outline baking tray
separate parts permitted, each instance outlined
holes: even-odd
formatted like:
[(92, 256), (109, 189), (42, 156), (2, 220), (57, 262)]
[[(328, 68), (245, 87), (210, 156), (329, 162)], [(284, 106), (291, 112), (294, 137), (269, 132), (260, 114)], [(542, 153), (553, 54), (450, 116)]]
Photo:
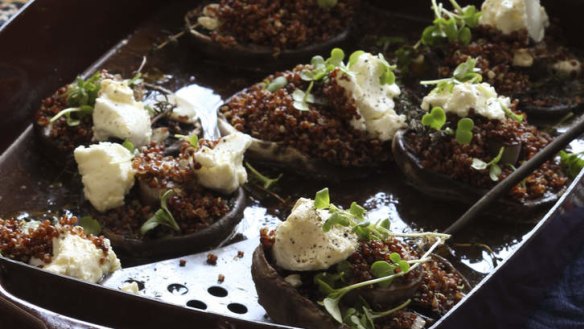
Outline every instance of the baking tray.
[[(0, 214), (13, 214), (28, 210), (56, 209), (80, 198), (78, 191), (62, 181), (63, 174), (41, 156), (30, 127), (26, 128), (41, 100), (80, 74), (104, 68), (127, 76), (140, 65), (143, 56), (148, 55), (147, 70), (168, 75), (164, 86), (173, 90), (192, 83), (211, 89), (224, 99), (268, 74), (254, 70), (230, 68), (229, 63), (209, 63), (184, 39), (154, 53), (151, 47), (181, 29), (183, 13), (196, 5), (196, 1), (105, 1), (90, 3), (72, 0), (36, 0), (29, 3), (26, 9), (0, 30), (0, 115), (0, 147), (6, 149), (0, 159)], [(138, 265), (115, 274), (101, 286), (53, 275), (23, 264), (0, 258), (0, 293), (9, 310), (18, 307), (51, 328), (73, 327), (94, 328), (101, 326), (117, 328), (195, 327), (208, 328), (272, 328), (254, 299), (254, 288), (247, 271), (252, 250), (258, 244), (257, 231), (260, 226), (272, 224), (285, 216), (285, 208), (274, 203), (259, 202), (251, 196), (241, 225), (237, 229), (238, 235), (213, 252), (219, 256), (219, 265), (211, 267), (203, 262), (207, 252), (152, 263), (129, 258), (123, 260), (123, 266)], [(535, 224), (514, 224), (493, 222), (486, 215), (460, 234), (453, 243), (486, 243), (495, 249), (495, 260), (477, 248), (453, 248), (453, 255), (458, 267), (477, 285), (467, 297), (435, 326), (441, 328), (504, 328), (521, 326), (547, 285), (554, 280), (579, 247), (584, 236), (584, 199), (581, 175), (572, 184), (559, 202)], [(397, 229), (421, 228), (442, 230), (463, 213), (466, 207), (434, 200), (417, 192), (398, 177), (392, 177), (397, 168), (390, 168), (389, 173), (379, 173), (375, 183), (349, 182), (330, 186), (335, 201), (344, 204), (354, 201), (364, 203), (377, 214), (389, 214), (396, 219), (392, 224)], [(420, 31), (413, 26), (424, 26), (429, 2), (415, 0), (406, 3), (379, 1), (389, 11), (400, 12), (397, 16), (376, 9), (371, 14), (381, 23), (370, 31), (389, 30), (396, 34), (416, 36)], [(551, 16), (559, 18), (574, 46), (583, 48), (583, 40), (578, 35), (578, 17), (574, 13), (583, 12), (584, 2), (572, 0), (543, 1)], [(306, 182), (298, 186), (294, 177), (285, 177), (282, 185), (290, 187), (286, 192), (292, 197), (312, 195), (323, 184)], [(135, 280), (146, 284), (139, 297), (121, 292), (117, 288), (127, 280)], [(217, 282), (218, 273), (227, 276), (224, 283)], [(2, 314), (24, 315), (20, 312), (8, 311)], [(242, 258), (236, 256), (238, 251), (245, 251)], [(181, 258), (186, 266), (179, 266)]]

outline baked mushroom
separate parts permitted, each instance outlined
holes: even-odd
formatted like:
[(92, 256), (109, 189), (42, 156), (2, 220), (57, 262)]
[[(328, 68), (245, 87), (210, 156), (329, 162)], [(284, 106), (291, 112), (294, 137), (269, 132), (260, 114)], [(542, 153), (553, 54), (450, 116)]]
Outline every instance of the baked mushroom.
[(223, 135), (238, 131), (251, 136), (253, 141), (248, 152), (250, 159), (318, 178), (339, 180), (366, 175), (369, 170), (382, 166), (391, 159), (390, 144), (396, 131), (407, 126), (404, 112), (411, 107), (409, 99), (396, 83), (393, 68), (382, 56), (358, 51), (354, 52), (347, 62), (343, 62), (345, 52), (335, 48), (327, 60), (316, 55), (309, 65), (300, 65), (291, 70), (277, 73), (231, 97), (220, 109), (220, 129)]
[(246, 202), (244, 193), (241, 187), (247, 180), (247, 174), (242, 162), (245, 151), (251, 142), (247, 135), (233, 134), (217, 141), (199, 140), (195, 136), (178, 141), (179, 147), (177, 152), (162, 144), (152, 144), (133, 153), (119, 144), (111, 143), (94, 144), (86, 148), (82, 146), (75, 149), (75, 156), (82, 178), (85, 197), (91, 205), (90, 214), (101, 223), (104, 233), (121, 253), (132, 255), (138, 259), (156, 259), (187, 254), (216, 246), (229, 236), (237, 223), (241, 220)]
[(518, 109), (530, 115), (545, 118), (560, 118), (571, 112), (580, 110), (584, 107), (583, 90), (582, 57), (566, 46), (559, 27), (551, 25), (545, 9), (538, 0), (514, 0), (510, 1), (492, 0), (484, 1), (479, 12), (475, 6), (460, 7), (455, 1), (451, 1), (454, 7), (452, 12), (433, 0), (432, 7), (435, 17), (433, 24), (425, 29), (420, 40), (416, 46), (407, 49), (413, 59), (420, 55), (432, 76), (450, 77), (457, 66), (470, 58), (478, 58), (477, 66), (481, 68), (484, 80), (496, 88), (499, 93), (519, 100)]
[(71, 277), (93, 283), (97, 283), (110, 274), (120, 269), (121, 265), (107, 238), (100, 236), (88, 224), (85, 228), (77, 224), (87, 224), (83, 218), (78, 222), (78, 217), (66, 215), (59, 218), (43, 218), (39, 220), (29, 220), (12, 218), (6, 219), (0, 219), (0, 251), (2, 256), (40, 268), (48, 272)]
[(205, 2), (186, 14), (185, 19), (187, 32), (197, 50), (214, 60), (225, 61), (242, 66), (252, 65), (264, 67), (283, 67), (307, 60), (315, 54), (327, 52), (347, 39), (353, 18), (359, 6), (359, 0), (311, 0), (299, 2), (281, 1), (222, 0), (218, 1)]
[[(517, 102), (513, 102), (507, 97), (499, 96), (493, 87), (481, 81), (480, 71), (475, 67), (476, 59), (470, 59), (458, 66), (454, 77), (426, 83), (437, 83), (436, 87), (423, 99), (421, 107), (424, 111), (407, 130), (397, 133), (393, 143), (393, 151), (395, 162), (411, 183), (421, 191), (442, 199), (453, 200), (470, 204), (476, 201), (498, 182), (504, 179), (525, 161), (533, 157), (551, 141), (552, 137), (527, 123), (525, 115), (517, 111)], [(514, 187), (507, 198), (501, 201), (497, 210), (502, 216), (512, 217), (518, 221), (520, 217), (511, 215), (544, 209), (558, 199), (564, 189), (568, 179), (558, 164), (554, 160), (550, 160), (537, 169), (520, 184)]]
[[(390, 231), (388, 227), (389, 221), (371, 222), (366, 219), (365, 210), (353, 202), (349, 210), (344, 210), (329, 203), (328, 188), (318, 192), (314, 200), (300, 198), (288, 218), (276, 230), (268, 232), (265, 228), (261, 233), (261, 244), (253, 254), (252, 275), (261, 304), (273, 320), (278, 323), (306, 328), (423, 328), (442, 315), (462, 298), (469, 287), (468, 281), (445, 260), (431, 253), (449, 236), (436, 233), (397, 234)], [(417, 239), (429, 239), (431, 246), (425, 252), (414, 247), (412, 242)]]

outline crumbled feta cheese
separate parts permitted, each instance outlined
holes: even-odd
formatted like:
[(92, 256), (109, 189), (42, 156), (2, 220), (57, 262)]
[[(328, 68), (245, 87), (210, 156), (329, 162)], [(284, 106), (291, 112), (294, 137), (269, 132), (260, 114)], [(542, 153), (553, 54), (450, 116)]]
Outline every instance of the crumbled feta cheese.
[(119, 289), (127, 293), (138, 294), (140, 290), (137, 282), (135, 281), (131, 281), (123, 284)]
[(545, 28), (549, 26), (549, 19), (544, 7), (540, 5), (540, 0), (486, 0), (481, 7), (481, 16), (479, 22), (482, 25), (488, 25), (496, 28), (505, 34), (509, 34), (515, 31), (526, 29), (530, 37), (536, 42), (541, 42), (545, 34)]
[(132, 156), (129, 150), (119, 144), (106, 142), (102, 142), (88, 147), (80, 146), (75, 149), (74, 154), (82, 180), (84, 187), (84, 195), (97, 210), (101, 212), (124, 205), (124, 197), (130, 190), (134, 183), (134, 171), (131, 164)]
[(216, 146), (212, 149), (205, 146), (201, 147), (195, 154), (195, 159), (202, 167), (195, 171), (200, 184), (205, 187), (216, 191), (228, 194), (232, 193), (247, 181), (247, 173), (243, 165), (243, 161), (244, 153), (251, 144), (252, 140), (250, 136), (240, 133), (234, 133), (221, 138)]
[(358, 245), (357, 236), (348, 228), (335, 226), (329, 232), (324, 232), (322, 227), (329, 215), (328, 211), (315, 209), (313, 200), (300, 198), (296, 203), (286, 221), (280, 224), (276, 230), (275, 239), (272, 251), (277, 265), (286, 270), (301, 271), (323, 270), (347, 258), (356, 250)]
[(529, 49), (519, 49), (514, 52), (514, 54), (512, 64), (513, 66), (522, 67), (530, 67), (534, 64), (534, 59)]
[(373, 138), (377, 138), (383, 141), (391, 140), (397, 131), (406, 126), (406, 119), (404, 115), (398, 115), (395, 111), (395, 105), (394, 98), (400, 95), (401, 91), (397, 84), (382, 84), (380, 78), (384, 70), (383, 59), (368, 53), (363, 53), (354, 64), (349, 67), (350, 75), (340, 74), (337, 78), (337, 83), (345, 90), (347, 97), (354, 100), (360, 119), (353, 119), (351, 124), (354, 129), (365, 131)]
[(41, 262), (37, 259), (31, 259), (31, 265), (39, 265), (46, 271), (75, 278), (94, 283), (98, 282), (105, 276), (121, 268), (120, 261), (112, 249), (108, 239), (104, 239), (104, 244), (108, 249), (107, 256), (102, 249), (98, 249), (92, 241), (71, 233), (67, 232), (60, 234), (58, 238), (53, 238), (52, 242), (53, 246), (53, 253), (51, 262), (47, 264)]
[(571, 77), (575, 77), (579, 76), (582, 70), (582, 65), (579, 60), (573, 59), (565, 60), (556, 62), (552, 67), (553, 72), (558, 76), (567, 78)]
[(290, 274), (284, 278), (285, 282), (286, 282), (290, 285), (295, 288), (298, 288), (303, 285), (302, 284), (301, 278), (299, 274)]
[(475, 84), (468, 82), (456, 84), (452, 90), (453, 91), (434, 89), (424, 98), (421, 106), (423, 110), (428, 111), (432, 108), (438, 106), (443, 108), (446, 113), (452, 113), (456, 114), (460, 117), (464, 117), (468, 116), (469, 110), (474, 109), (475, 113), (492, 120), (504, 120), (506, 116), (503, 106), (508, 108), (512, 105), (509, 97), (499, 97), (495, 89), (490, 85), (486, 83)]
[(152, 132), (149, 113), (141, 102), (137, 102), (134, 98), (133, 90), (128, 85), (126, 81), (116, 81), (109, 79), (104, 79), (101, 83), (101, 87), (99, 96), (96, 100), (95, 107), (93, 111), (93, 125), (94, 138), (98, 141), (105, 141), (112, 137), (124, 140), (129, 140), (137, 147), (143, 146), (150, 143)]

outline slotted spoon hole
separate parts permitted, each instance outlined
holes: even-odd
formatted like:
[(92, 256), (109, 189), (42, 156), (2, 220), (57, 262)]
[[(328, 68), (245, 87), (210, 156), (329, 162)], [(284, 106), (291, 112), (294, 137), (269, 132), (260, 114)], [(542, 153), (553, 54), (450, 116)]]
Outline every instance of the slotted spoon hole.
[(206, 310), (207, 309), (207, 305), (203, 302), (198, 300), (189, 300), (186, 305), (189, 307), (202, 310)]
[(218, 297), (222, 298), (227, 296), (228, 295), (228, 291), (225, 288), (217, 286), (212, 286), (207, 289), (208, 293), (216, 297)]
[(231, 303), (227, 305), (227, 308), (232, 312), (238, 314), (244, 314), (248, 312), (248, 310), (246, 306), (242, 304), (236, 303)]
[(174, 283), (176, 284), (172, 284), (168, 285), (167, 289), (171, 294), (178, 295), (184, 295), (188, 293), (189, 289), (184, 285)]

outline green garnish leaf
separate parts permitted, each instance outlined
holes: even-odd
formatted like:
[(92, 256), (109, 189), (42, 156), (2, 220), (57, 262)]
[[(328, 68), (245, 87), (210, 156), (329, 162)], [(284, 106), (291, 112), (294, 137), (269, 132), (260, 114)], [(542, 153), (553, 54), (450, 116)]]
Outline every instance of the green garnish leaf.
[(520, 114), (517, 114), (514, 112), (504, 104), (503, 103), (500, 99), (499, 102), (501, 106), (501, 107), (504, 111), (506, 116), (520, 123), (524, 120), (524, 115)]
[(392, 252), (389, 257), (392, 262), (397, 264), (397, 263), (401, 261), (401, 257), (398, 253), (394, 252)]
[(453, 73), (453, 78), (458, 81), (462, 82), (466, 82), (468, 81), (472, 83), (478, 83), (482, 81), (482, 76), (480, 73), (480, 69), (476, 68), (477, 60), (476, 58), (468, 58), (465, 62), (458, 65), (455, 69)]
[(349, 68), (354, 65), (358, 61), (359, 57), (365, 53), (365, 52), (361, 50), (356, 50), (358, 51), (355, 51), (350, 55), (348, 65)]
[(472, 119), (468, 118), (463, 118), (458, 121), (456, 130), (455, 134), (455, 138), (458, 143), (463, 145), (467, 145), (471, 143), (473, 136), (472, 130), (474, 127), (474, 123)]
[(96, 71), (92, 76), (85, 80), (80, 77), (77, 78), (75, 82), (69, 85), (67, 89), (67, 102), (68, 106), (73, 107), (79, 107), (84, 105), (88, 105), (92, 107), (95, 105), (95, 101), (98, 95), (100, 89), (101, 79), (101, 73)]
[(102, 229), (100, 224), (97, 220), (90, 216), (82, 216), (78, 221), (78, 225), (82, 227), (87, 234), (91, 234), (96, 236), (100, 233)]
[(132, 153), (134, 153), (135, 149), (136, 149), (135, 146), (130, 140), (126, 139), (122, 144), (122, 146)]
[(361, 221), (365, 220), (366, 209), (359, 205), (355, 202), (353, 202), (350, 207), (349, 212), (352, 215)]
[(489, 173), (490, 178), (494, 181), (498, 181), (502, 171), (501, 167), (497, 164), (493, 164), (490, 168)]
[(325, 209), (329, 208), (330, 204), (330, 199), (329, 190), (328, 188), (324, 188), (316, 193), (314, 202), (316, 210), (317, 209)]
[(273, 186), (278, 183), (278, 182), (283, 176), (283, 174), (279, 174), (278, 177), (274, 178), (267, 177), (252, 166), (248, 162), (244, 162), (247, 169), (251, 172), (254, 178), (255, 179), (261, 183), (264, 189), (268, 190)]
[(174, 194), (174, 190), (168, 190), (161, 196), (161, 205), (160, 209), (156, 211), (154, 215), (143, 224), (139, 232), (143, 235), (160, 225), (167, 226), (175, 231), (180, 232), (181, 231), (180, 227), (174, 218), (168, 207), (167, 203), (169, 198)]
[(584, 166), (584, 152), (573, 153), (564, 151), (559, 152), (560, 159), (560, 163), (565, 173), (572, 179), (576, 178)]
[(335, 48), (331, 50), (331, 54), (329, 58), (325, 61), (326, 66), (332, 71), (333, 69), (342, 65), (345, 57), (345, 54), (343, 50), (339, 48)]
[(472, 164), (471, 167), (476, 170), (482, 170), (487, 169), (488, 165), (489, 164), (477, 158), (473, 158)]
[(440, 131), (446, 122), (446, 115), (444, 109), (440, 107), (434, 107), (430, 112), (425, 114), (422, 118), (422, 124), (438, 131)]
[(485, 163), (485, 162), (479, 159), (474, 158), (471, 167), (476, 170), (482, 170), (489, 169), (489, 175), (492, 181), (498, 181), (502, 172), (502, 170), (499, 164), (505, 151), (505, 147), (501, 147), (496, 157), (492, 159), (489, 163)]
[(420, 43), (431, 47), (447, 43), (460, 44), (465, 45), (469, 44), (472, 38), (471, 29), (479, 25), (479, 21), (480, 13), (475, 6), (470, 5), (462, 8), (455, 0), (449, 0), (454, 7), (454, 11), (450, 11), (445, 9), (442, 4), (437, 4), (436, 0), (432, 0), (432, 8), (435, 18), (432, 25), (425, 28), (421, 37)]
[(271, 81), (267, 86), (266, 89), (267, 90), (273, 93), (274, 92), (286, 86), (288, 83), (287, 79), (283, 76), (280, 76)]

